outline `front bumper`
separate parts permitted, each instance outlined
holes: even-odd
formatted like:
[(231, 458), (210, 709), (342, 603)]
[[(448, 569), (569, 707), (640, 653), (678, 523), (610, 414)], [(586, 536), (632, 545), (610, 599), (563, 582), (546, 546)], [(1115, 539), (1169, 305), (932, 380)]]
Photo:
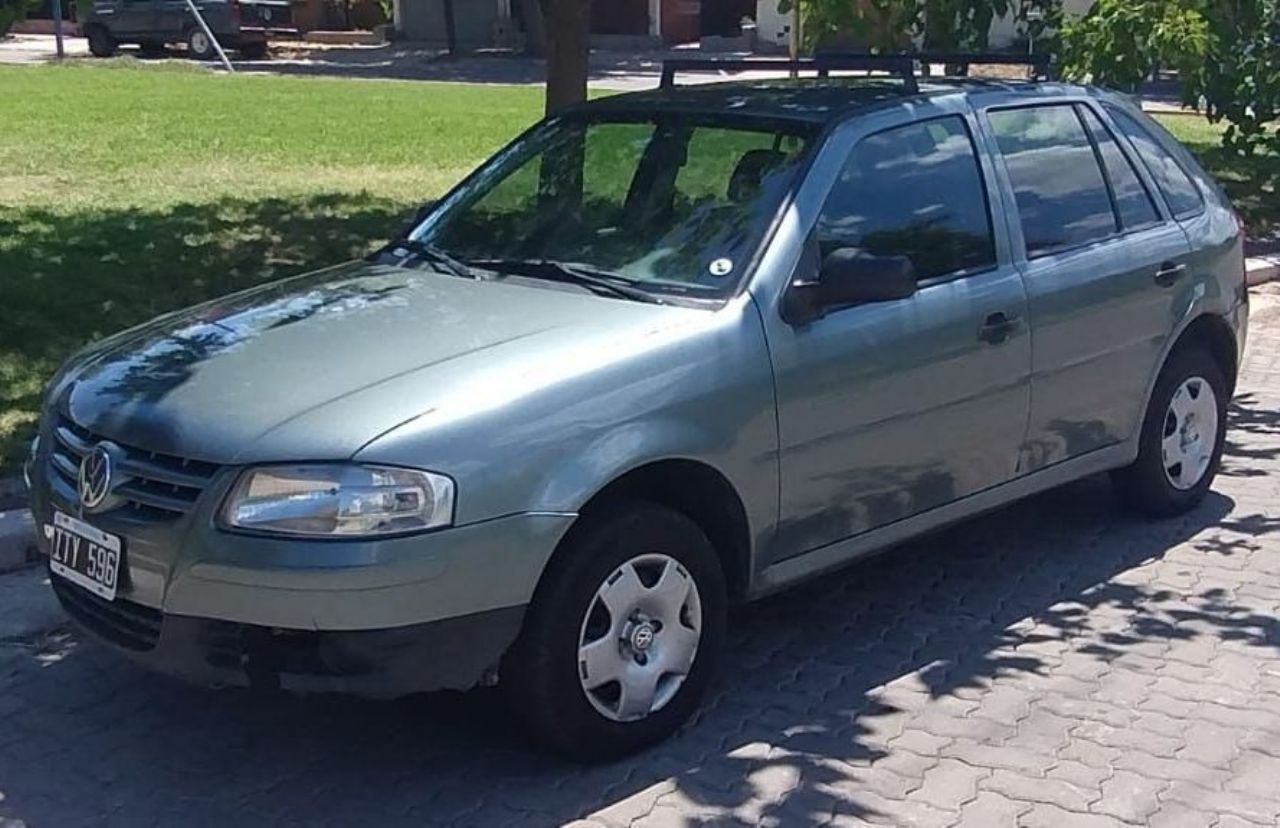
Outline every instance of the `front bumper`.
[(214, 687), (249, 687), (305, 693), (336, 692), (375, 698), (389, 698), (438, 689), (464, 690), (495, 678), (498, 662), (519, 632), (525, 607), (510, 607), (427, 623), (387, 629), (348, 631), (301, 631), (169, 614), (124, 600), (108, 602), (52, 574), (53, 592), (79, 629), (150, 670), (199, 685)]
[(105, 602), (55, 577), (60, 598), (80, 627), (146, 666), (204, 684), (261, 684), (299, 690), (331, 690), (381, 697), (444, 688), (463, 689), (484, 681), (513, 641), (544, 566), (574, 518), (572, 514), (524, 513), (413, 536), (362, 541), (280, 539), (225, 532), (214, 527), (213, 510), (235, 475), (231, 468), (207, 490), (198, 509), (172, 521), (139, 523), (112, 512), (87, 516), (47, 484), (44, 448), (31, 466), (33, 514), (40, 525), (50, 522), (56, 507), (123, 538), (124, 551), (117, 601)]

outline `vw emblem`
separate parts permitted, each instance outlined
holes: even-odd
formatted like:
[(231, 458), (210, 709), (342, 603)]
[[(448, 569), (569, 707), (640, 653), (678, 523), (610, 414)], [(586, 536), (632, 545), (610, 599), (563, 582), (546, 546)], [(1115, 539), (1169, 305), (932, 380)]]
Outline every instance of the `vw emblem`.
[(81, 459), (78, 478), (78, 494), (82, 507), (88, 510), (92, 510), (102, 505), (111, 491), (113, 472), (113, 461), (112, 454), (107, 444), (100, 443)]
[(631, 636), (631, 645), (634, 650), (638, 652), (646, 651), (653, 644), (655, 632), (651, 625), (645, 623), (636, 627)]

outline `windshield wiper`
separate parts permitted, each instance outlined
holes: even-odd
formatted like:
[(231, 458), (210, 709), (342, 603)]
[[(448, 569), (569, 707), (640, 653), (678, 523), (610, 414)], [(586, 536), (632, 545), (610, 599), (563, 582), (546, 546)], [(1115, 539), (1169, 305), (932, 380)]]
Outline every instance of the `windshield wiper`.
[(437, 268), (448, 272), (458, 277), (475, 280), (481, 278), (469, 265), (457, 259), (434, 245), (412, 238), (399, 238), (392, 241), (379, 252), (407, 258), (414, 256), (421, 258)]
[(546, 259), (493, 259), (489, 260), (478, 260), (473, 264), (504, 273), (580, 285), (599, 293), (652, 304), (667, 304), (664, 300), (645, 290), (634, 286), (634, 281), (607, 270), (583, 264)]

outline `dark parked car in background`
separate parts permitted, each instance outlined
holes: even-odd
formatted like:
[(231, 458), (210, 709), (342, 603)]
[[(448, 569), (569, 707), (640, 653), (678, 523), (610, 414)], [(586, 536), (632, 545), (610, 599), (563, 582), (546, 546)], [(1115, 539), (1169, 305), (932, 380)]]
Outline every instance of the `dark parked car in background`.
[[(184, 43), (191, 57), (202, 60), (212, 59), (216, 54), (213, 42), (200, 26), (184, 0), (95, 0), (88, 15), (81, 22), (91, 53), (98, 57), (111, 57), (121, 44), (138, 44), (147, 52), (159, 52), (168, 44)], [(198, 0), (195, 4), (212, 32), (224, 49), (236, 49), (244, 58), (259, 59), (266, 55), (268, 38), (297, 36), (289, 0)]]

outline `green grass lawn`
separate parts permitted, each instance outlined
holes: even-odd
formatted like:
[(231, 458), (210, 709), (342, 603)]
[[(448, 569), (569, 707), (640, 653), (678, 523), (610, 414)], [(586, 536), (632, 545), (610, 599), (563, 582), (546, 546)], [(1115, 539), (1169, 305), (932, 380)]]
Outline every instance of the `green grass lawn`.
[(540, 88), (216, 75), (201, 71), (173, 71), (146, 66), (0, 67), (0, 393), (0, 477), (15, 473), (36, 419), (41, 388), (61, 360), (85, 342), (169, 310), (259, 282), (352, 257), (399, 230), (420, 203), (436, 198), (452, 183), (541, 114)]
[(1222, 128), (1198, 117), (1187, 115), (1171, 115), (1158, 118), (1167, 129), (1196, 155), (1202, 164), (1224, 187), (1254, 237), (1280, 235), (1280, 158), (1270, 154), (1260, 154), (1252, 158), (1241, 158), (1222, 149), (1220, 142)]
[[(256, 283), (351, 257), (400, 229), (417, 206), (435, 196), (541, 114), (541, 88), (528, 87), (217, 75), (199, 69), (124, 63), (0, 69), (0, 477), (15, 473), (33, 429), (41, 388), (63, 357), (88, 341), (169, 310)], [(1194, 118), (1170, 118), (1167, 125), (1207, 160), (1257, 227), (1280, 224), (1276, 158), (1241, 166), (1215, 152), (1216, 130)]]

